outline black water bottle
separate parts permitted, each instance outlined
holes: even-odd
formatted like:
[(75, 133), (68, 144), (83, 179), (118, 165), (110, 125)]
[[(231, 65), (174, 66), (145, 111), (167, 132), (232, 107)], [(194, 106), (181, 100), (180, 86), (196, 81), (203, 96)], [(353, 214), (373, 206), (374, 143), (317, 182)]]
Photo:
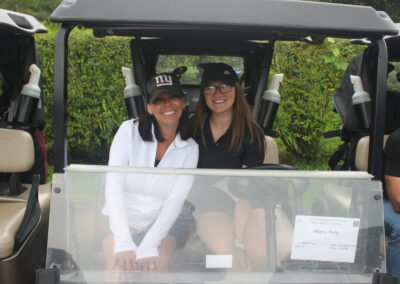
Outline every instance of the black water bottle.
[(275, 74), (271, 82), (271, 87), (267, 90), (263, 94), (260, 108), (258, 121), (262, 128), (271, 130), (278, 110), (280, 102), (280, 95), (278, 91), (280, 82), (282, 82), (284, 75), (282, 74)]
[(34, 112), (37, 108), (40, 98), (41, 90), (39, 86), (39, 81), (41, 72), (39, 68), (34, 64), (32, 64), (29, 69), (30, 73), (31, 73), (30, 77), (29, 82), (22, 87), (21, 93), (21, 97), (18, 109), (16, 118), (18, 122), (25, 123), (29, 123), (32, 119)]
[(140, 88), (135, 82), (131, 68), (122, 67), (122, 72), (125, 78), (126, 86), (124, 90), (124, 99), (128, 114), (129, 118), (137, 118), (141, 116), (145, 111), (144, 97)]
[(352, 97), (352, 104), (356, 112), (360, 122), (362, 129), (369, 129), (370, 123), (369, 117), (369, 113), (370, 103), (371, 99), (368, 93), (364, 90), (360, 76), (350, 75), (350, 79), (353, 85), (354, 91), (355, 91)]

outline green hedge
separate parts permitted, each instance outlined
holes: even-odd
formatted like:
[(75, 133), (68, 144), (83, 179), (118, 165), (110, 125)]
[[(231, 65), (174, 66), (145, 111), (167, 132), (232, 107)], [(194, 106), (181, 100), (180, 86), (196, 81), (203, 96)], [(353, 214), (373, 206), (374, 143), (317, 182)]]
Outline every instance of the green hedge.
[[(338, 128), (340, 124), (338, 116), (333, 112), (332, 99), (334, 88), (338, 85), (349, 58), (361, 50), (345, 41), (334, 41), (329, 39), (322, 45), (315, 46), (303, 43), (277, 43), (276, 48), (276, 55), (272, 68), (271, 75), (284, 72), (285, 78), (280, 90), (282, 99), (275, 127), (281, 134), (281, 154), (283, 162), (297, 165), (311, 163), (323, 164), (340, 141), (324, 141), (321, 134), (325, 131)], [(103, 164), (107, 162), (108, 150), (115, 130), (127, 117), (122, 95), (125, 83), (121, 71), (121, 66), (132, 66), (129, 48), (129, 39), (117, 37), (95, 38), (88, 31), (76, 29), (70, 35), (68, 101), (68, 142), (69, 162)], [(37, 44), (41, 57), (47, 119), (45, 134), (51, 162), (53, 143), (53, 90), (54, 50), (55, 28), (48, 33), (37, 37)], [(178, 61), (174, 67), (183, 64)]]
[[(103, 164), (107, 162), (108, 150), (115, 130), (123, 120), (127, 119), (125, 107), (122, 95), (125, 83), (121, 70), (121, 66), (132, 66), (129, 50), (129, 39), (112, 37), (96, 39), (88, 31), (75, 30), (70, 34), (68, 100), (68, 108), (67, 127), (69, 162)], [(53, 95), (54, 45), (55, 31), (48, 34), (38, 37), (37, 43), (40, 54), (44, 81), (43, 88), (45, 96), (46, 122), (45, 134), (48, 149), (51, 153), (53, 146)]]
[(284, 161), (295, 164), (299, 163), (326, 162), (328, 157), (332, 154), (340, 141), (336, 139), (328, 140), (323, 138), (323, 132), (339, 129), (340, 125), (339, 116), (333, 112), (333, 94), (335, 89), (339, 84), (350, 58), (363, 50), (358, 46), (349, 45), (348, 41), (341, 40), (327, 39), (323, 45), (313, 45), (297, 42), (285, 42), (276, 44), (275, 55), (271, 75), (278, 73), (284, 73), (285, 77), (280, 89), (281, 103), (275, 126), (281, 136), (281, 141), (287, 151), (282, 153)]

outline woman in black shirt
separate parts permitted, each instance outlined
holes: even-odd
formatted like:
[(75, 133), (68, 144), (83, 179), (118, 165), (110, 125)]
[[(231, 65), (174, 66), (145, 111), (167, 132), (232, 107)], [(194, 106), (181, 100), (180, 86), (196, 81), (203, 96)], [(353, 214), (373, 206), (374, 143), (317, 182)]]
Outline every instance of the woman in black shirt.
[[(194, 117), (193, 137), (199, 145), (199, 157), (198, 168), (223, 168), (238, 169), (263, 165), (265, 150), (265, 140), (263, 132), (254, 119), (249, 105), (243, 91), (241, 90), (238, 76), (231, 66), (223, 63), (210, 63), (202, 66), (204, 70), (201, 83), (201, 93)], [(229, 191), (228, 179), (219, 179), (217, 183), (193, 189), (190, 194), (190, 198), (196, 207), (197, 226), (200, 237), (214, 254), (227, 254), (233, 256), (233, 269), (238, 270), (250, 270), (250, 264), (249, 257), (253, 259), (265, 259), (265, 214), (263, 209), (256, 209), (249, 202), (241, 200)]]
[(239, 84), (239, 79), (236, 73), (231, 66), (223, 63), (211, 63), (204, 66), (204, 70), (201, 83), (202, 86), (201, 93), (194, 117), (194, 138), (199, 143), (202, 154), (199, 160), (198, 168), (242, 168), (262, 165), (264, 158), (264, 136), (263, 132), (256, 122), (252, 114), (250, 107), (244, 94)]

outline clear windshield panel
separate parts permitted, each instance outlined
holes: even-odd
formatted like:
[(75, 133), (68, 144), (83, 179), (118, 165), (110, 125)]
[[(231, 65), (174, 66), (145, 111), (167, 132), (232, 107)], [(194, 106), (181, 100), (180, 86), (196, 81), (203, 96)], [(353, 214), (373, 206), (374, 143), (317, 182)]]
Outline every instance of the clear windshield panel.
[(371, 283), (372, 273), (377, 269), (384, 270), (382, 191), (380, 182), (371, 180), (371, 176), (365, 173), (345, 172), (316, 172), (261, 170), (234, 170), (134, 169), (76, 165), (67, 168), (59, 187), (53, 189), (48, 245), (47, 268), (60, 268), (62, 283), (194, 283), (201, 282), (248, 283)]

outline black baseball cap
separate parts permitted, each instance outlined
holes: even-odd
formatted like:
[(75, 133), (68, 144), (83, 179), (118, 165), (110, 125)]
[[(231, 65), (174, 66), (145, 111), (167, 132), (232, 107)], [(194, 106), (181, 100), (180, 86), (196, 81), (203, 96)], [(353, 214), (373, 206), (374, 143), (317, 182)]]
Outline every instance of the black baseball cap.
[(152, 77), (148, 84), (149, 99), (149, 103), (153, 103), (158, 96), (165, 93), (170, 93), (178, 95), (183, 97), (183, 92), (178, 78), (174, 75), (170, 73), (161, 73), (163, 74), (154, 75), (156, 76)]
[(203, 86), (212, 81), (220, 81), (231, 86), (234, 86), (236, 82), (240, 81), (239, 80), (238, 76), (234, 70), (230, 65), (223, 63), (208, 63), (204, 64), (201, 64), (200, 67), (204, 69), (202, 76), (201, 85)]

